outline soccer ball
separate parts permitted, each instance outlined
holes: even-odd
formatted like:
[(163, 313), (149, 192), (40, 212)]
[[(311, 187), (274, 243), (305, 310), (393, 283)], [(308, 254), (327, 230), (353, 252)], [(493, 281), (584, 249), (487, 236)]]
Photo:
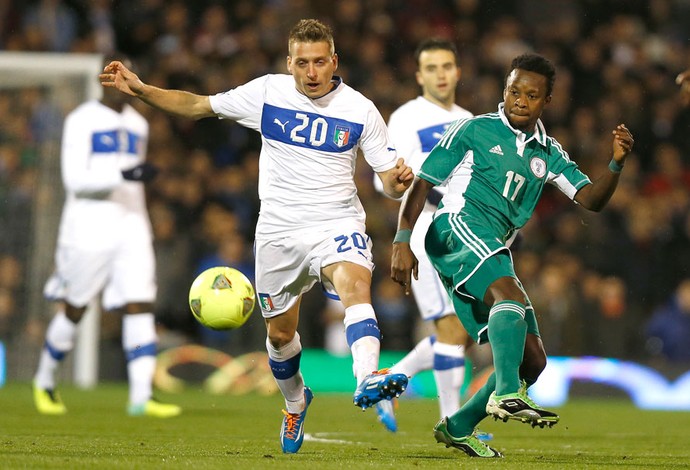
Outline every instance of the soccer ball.
[(189, 304), (193, 315), (201, 324), (215, 330), (225, 330), (238, 328), (244, 324), (253, 312), (255, 304), (255, 291), (249, 279), (242, 273), (234, 268), (226, 267), (213, 267), (204, 271), (195, 279), (190, 288), (189, 297)]

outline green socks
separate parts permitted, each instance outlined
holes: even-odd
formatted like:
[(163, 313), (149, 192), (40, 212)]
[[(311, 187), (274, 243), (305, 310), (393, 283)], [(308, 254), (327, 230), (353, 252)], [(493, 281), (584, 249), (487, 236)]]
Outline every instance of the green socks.
[(525, 305), (514, 301), (503, 301), (495, 304), (491, 309), (488, 324), (488, 334), (493, 354), (496, 379), (496, 396), (517, 392), (520, 386), (519, 370), (523, 358), (527, 329), (527, 324), (524, 318), (525, 314)]
[(490, 312), (488, 327), (488, 334), (492, 349), (495, 372), (491, 374), (484, 386), (462, 406), (460, 410), (448, 419), (448, 432), (453, 436), (459, 438), (471, 434), (479, 422), (486, 417), (486, 405), (491, 394), (495, 391), (498, 396), (517, 392), (521, 385), (519, 371), (523, 358), (527, 329), (527, 323), (524, 318), (525, 314), (525, 306), (519, 302), (511, 301), (503, 301), (494, 305)]
[(450, 417), (448, 417), (448, 432), (453, 436), (459, 438), (471, 434), (478, 423), (487, 416), (486, 407), (489, 397), (495, 389), (496, 382), (495, 373), (492, 373), (487, 380), (486, 384), (473, 395), (466, 403), (461, 406), (460, 410)]

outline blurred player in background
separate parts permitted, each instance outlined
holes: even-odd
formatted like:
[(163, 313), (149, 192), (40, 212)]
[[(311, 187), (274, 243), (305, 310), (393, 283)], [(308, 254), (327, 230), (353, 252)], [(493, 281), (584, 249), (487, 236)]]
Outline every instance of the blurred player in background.
[(55, 373), (67, 353), (73, 349), (77, 326), (90, 302), (101, 293), (104, 311), (122, 311), (122, 340), (127, 362), (129, 393), (128, 413), (133, 416), (173, 417), (181, 413), (177, 405), (159, 403), (152, 396), (152, 384), (155, 366), (157, 341), (153, 308), (156, 293), (155, 264), (150, 223), (146, 208), (144, 184), (155, 176), (155, 168), (145, 162), (148, 138), (148, 122), (127, 102), (129, 97), (111, 89), (105, 89), (101, 101), (94, 100), (81, 104), (66, 117), (62, 136), (61, 167), (66, 194), (59, 231), (56, 254), (56, 271), (45, 287), (46, 296), (59, 301), (62, 307), (49, 324), (34, 383), (34, 401), (39, 413), (57, 415), (66, 413), (67, 409), (56, 391)]
[(104, 69), (101, 79), (103, 86), (116, 88), (170, 114), (197, 119), (215, 116), (233, 120), (260, 133), (262, 137), (259, 190), (261, 206), (255, 237), (256, 281), (257, 293), (267, 328), (267, 347), (270, 367), (287, 404), (279, 436), (283, 453), (295, 453), (300, 449), (304, 436), (304, 422), (313, 394), (305, 384), (300, 370), (301, 344), (297, 329), (302, 296), (319, 280), (329, 292), (337, 294), (345, 307), (345, 328), (353, 359), (353, 370), (357, 383), (354, 399), (355, 406), (366, 408), (402, 393), (407, 385), (407, 376), (378, 370), (380, 347), (380, 332), (371, 301), (371, 277), (373, 266), (370, 239), (366, 233), (364, 210), (357, 195), (354, 174), (357, 150), (361, 149), (367, 162), (380, 177), (387, 194), (399, 198), (413, 180), (412, 172), (397, 155), (390, 142), (384, 121), (372, 102), (334, 76), (338, 63), (331, 29), (318, 20), (300, 20), (289, 34), (287, 68), (290, 74), (265, 75), (227, 92), (211, 96), (202, 96), (178, 90), (167, 90), (146, 84), (120, 62), (113, 62)]
[(544, 107), (550, 103), (556, 70), (548, 60), (534, 53), (515, 57), (506, 78), (503, 99), (496, 112), (453, 123), (427, 158), (402, 202), (391, 262), (391, 277), (409, 291), (412, 277), (417, 277), (417, 260), (410, 247), (410, 235), (433, 187), (445, 183), (448, 187), (425, 238), (426, 252), (451, 296), (456, 311), (466, 329), (476, 342), (491, 344), (495, 371), (484, 386), (453, 415), (442, 419), (433, 429), (437, 441), (476, 457), (501, 457), (500, 453), (477, 438), (475, 428), (488, 414), (504, 421), (512, 419), (542, 427), (557, 424), (559, 416), (540, 407), (529, 398), (527, 391), (546, 367), (546, 356), (532, 305), (514, 271), (512, 257), (507, 243), (530, 218), (546, 183), (553, 184), (568, 197), (590, 211), (601, 211), (614, 193), (625, 161), (633, 146), (633, 137), (622, 123), (613, 130), (612, 155), (608, 169), (601, 169), (599, 177), (592, 182), (569, 157), (556, 140), (547, 135), (540, 118)]
[[(412, 289), (421, 317), (427, 321), (433, 321), (436, 334), (424, 338), (400, 361), (390, 368), (391, 372), (404, 374), (411, 377), (424, 370), (433, 370), (438, 395), (441, 418), (455, 414), (460, 406), (460, 390), (464, 381), (465, 369), (465, 351), (469, 338), (453, 309), (451, 301), (424, 250), (424, 238), (445, 188), (439, 187), (432, 189), (416, 224), (409, 243), (419, 262), (418, 267), (419, 277), (412, 279)], [(404, 104), (391, 114), (388, 125), (389, 133), (398, 153), (416, 173), (422, 164), (447, 127), (454, 121), (473, 117), (471, 113), (455, 103), (456, 88), (462, 71), (457, 63), (457, 49), (452, 42), (440, 39), (427, 39), (419, 44), (415, 52), (415, 57), (418, 67), (416, 79), (423, 93), (415, 99)], [(392, 401), (382, 401), (377, 406), (378, 417), (387, 429), (394, 432), (398, 429)], [(376, 188), (382, 190), (381, 185), (375, 180)]]

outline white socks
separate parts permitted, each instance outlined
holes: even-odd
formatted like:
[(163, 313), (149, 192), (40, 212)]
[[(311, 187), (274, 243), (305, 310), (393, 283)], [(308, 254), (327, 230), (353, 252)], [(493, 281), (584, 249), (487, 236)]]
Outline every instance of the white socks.
[(456, 413), (460, 407), (460, 392), (464, 379), (465, 369), (464, 350), (464, 346), (439, 343), (438, 341), (433, 344), (434, 354), (434, 364), (433, 373), (437, 388), (441, 417), (449, 417)]
[(60, 310), (51, 321), (46, 331), (45, 344), (42, 349), (38, 367), (34, 380), (37, 387), (45, 389), (51, 389), (55, 388), (55, 372), (64, 358), (74, 347), (74, 340), (77, 329), (77, 325), (67, 318), (64, 311)]
[(156, 363), (156, 344), (157, 340), (155, 328), (155, 321), (153, 313), (140, 313), (138, 314), (124, 314), (122, 321), (122, 337), (123, 347), (127, 360), (127, 367), (129, 383), (129, 404), (134, 405), (143, 404), (152, 397), (152, 384)]
[(291, 341), (279, 349), (274, 348), (267, 337), (266, 346), (269, 358), (269, 363), (276, 382), (285, 399), (286, 408), (289, 413), (299, 413), (303, 411), (306, 405), (304, 394), (304, 390), (305, 384), (300, 369), (300, 363), (302, 347), (299, 333), (295, 332), (295, 335)]
[(425, 337), (402, 359), (393, 366), (390, 370), (393, 373), (402, 373), (409, 377), (413, 376), (424, 370), (431, 370), (433, 367), (434, 352), (432, 338), (430, 337)]
[(371, 304), (358, 304), (346, 308), (344, 321), (348, 343), (352, 352), (353, 364), (353, 373), (359, 385), (365, 377), (373, 372), (378, 370), (380, 353), (380, 333), (373, 308)]

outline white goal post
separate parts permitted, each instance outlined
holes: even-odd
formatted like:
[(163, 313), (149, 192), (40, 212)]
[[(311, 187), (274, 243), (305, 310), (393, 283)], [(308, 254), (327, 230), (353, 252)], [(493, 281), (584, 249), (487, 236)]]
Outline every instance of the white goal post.
[[(0, 52), (0, 93), (20, 93), (29, 89), (40, 90), (42, 99), (59, 111), (59, 125), (61, 130), (62, 120), (67, 113), (86, 100), (100, 98), (102, 90), (97, 78), (102, 67), (103, 57), (99, 54), (79, 54)], [(50, 306), (43, 296), (43, 286), (53, 268), (55, 244), (64, 195), (60, 172), (60, 131), (55, 136), (39, 143), (36, 164), (36, 189), (33, 195), (30, 219), (30, 233), (22, 234), (29, 246), (27, 259), (22, 260), (24, 271), (25, 312), (16, 312), (31, 319), (41, 318), (45, 320)], [(98, 381), (99, 336), (100, 311), (93, 301), (81, 322), (73, 357), (73, 378), (76, 385), (85, 388), (93, 387)], [(35, 342), (21, 340), (25, 331), (17, 331), (12, 334), (17, 339), (7, 346), (9, 377), (22, 380), (30, 379), (37, 365), (37, 354)]]

